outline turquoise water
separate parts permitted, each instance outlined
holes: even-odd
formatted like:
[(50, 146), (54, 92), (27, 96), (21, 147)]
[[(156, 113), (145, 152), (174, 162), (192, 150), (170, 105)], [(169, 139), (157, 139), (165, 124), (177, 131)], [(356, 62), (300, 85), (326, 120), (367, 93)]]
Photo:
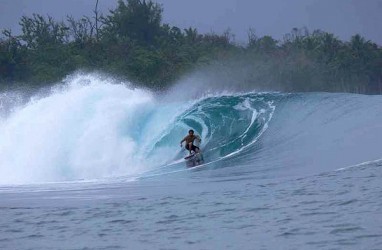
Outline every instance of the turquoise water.
[[(5, 101), (18, 93), (2, 93), (3, 106), (0, 128), (0, 248), (5, 249), (379, 249), (382, 244), (382, 192), (381, 188), (382, 100), (380, 96), (317, 93), (297, 94), (242, 92), (207, 93), (174, 98), (180, 94), (173, 90), (159, 95), (93, 75), (85, 75), (69, 78), (64, 85), (36, 95), (29, 101)], [(201, 136), (205, 164), (188, 169), (182, 158), (188, 153), (179, 147), (179, 141), (191, 127)]]

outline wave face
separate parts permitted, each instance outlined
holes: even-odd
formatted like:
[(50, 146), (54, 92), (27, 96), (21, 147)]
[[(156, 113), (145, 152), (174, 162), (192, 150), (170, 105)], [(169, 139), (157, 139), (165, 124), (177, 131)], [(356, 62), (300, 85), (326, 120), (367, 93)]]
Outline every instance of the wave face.
[(255, 93), (212, 95), (181, 101), (177, 98), (169, 98), (175, 94), (158, 96), (148, 91), (119, 84), (111, 84), (111, 79), (102, 79), (94, 75), (83, 75), (71, 78), (63, 87), (54, 89), (50, 94), (43, 97), (36, 96), (25, 104), (16, 106), (6, 114), (2, 114), (0, 126), (0, 184), (18, 184), (102, 179), (116, 177), (138, 177), (164, 174), (185, 169), (184, 163), (179, 161), (185, 153), (179, 146), (179, 142), (191, 127), (200, 134), (207, 167), (221, 169), (228, 167), (233, 171), (238, 169), (276, 176), (308, 174), (348, 166), (362, 162), (381, 158), (382, 134), (382, 113), (381, 109), (382, 97), (341, 94), (301, 94)]

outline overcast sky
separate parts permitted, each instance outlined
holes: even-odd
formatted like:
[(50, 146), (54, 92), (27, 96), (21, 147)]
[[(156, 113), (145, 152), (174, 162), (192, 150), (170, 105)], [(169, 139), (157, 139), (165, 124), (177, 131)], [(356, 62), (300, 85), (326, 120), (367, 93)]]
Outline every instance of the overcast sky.
[[(342, 39), (348, 40), (353, 35), (358, 33), (375, 42), (382, 45), (382, 0), (156, 0), (164, 7), (164, 22), (181, 28), (196, 27), (201, 33), (212, 32), (220, 33), (229, 28), (236, 36), (236, 41), (244, 43), (247, 39), (247, 32), (249, 28), (253, 28), (259, 36), (270, 35), (279, 40), (294, 27), (306, 27), (310, 30), (319, 29), (333, 33)], [(92, 0), (0, 0), (0, 29), (11, 28), (15, 33), (19, 32), (18, 23), (22, 15), (29, 15), (33, 13), (48, 14), (58, 20), (65, 19), (66, 14), (78, 17), (85, 15), (91, 15), (96, 1)], [(99, 8), (104, 14), (116, 6), (117, 0), (99, 0)]]

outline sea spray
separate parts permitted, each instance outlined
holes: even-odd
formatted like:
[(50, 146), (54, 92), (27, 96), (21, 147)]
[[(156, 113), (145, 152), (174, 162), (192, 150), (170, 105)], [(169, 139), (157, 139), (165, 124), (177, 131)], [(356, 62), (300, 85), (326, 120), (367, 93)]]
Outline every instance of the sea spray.
[(81, 75), (67, 83), (64, 88), (54, 91), (51, 95), (41, 98), (36, 97), (24, 106), (19, 108), (2, 121), (0, 126), (0, 183), (21, 183), (30, 182), (61, 181), (77, 179), (88, 179), (119, 175), (130, 174), (145, 167), (137, 151), (137, 142), (134, 135), (139, 127), (140, 119), (145, 119), (155, 105), (152, 94), (147, 91), (109, 83), (91, 75)]
[[(212, 163), (228, 155), (232, 155), (251, 144), (257, 139), (265, 124), (269, 122), (271, 109), (267, 101), (253, 93), (244, 95), (240, 94), (207, 95), (192, 99), (184, 100), (169, 97), (168, 93), (160, 96), (143, 89), (135, 88), (128, 84), (116, 84), (114, 80), (94, 74), (79, 74), (67, 78), (65, 83), (54, 87), (43, 95), (35, 95), (25, 104), (14, 109), (0, 124), (0, 184), (73, 181), (128, 176), (138, 177), (146, 172), (164, 168), (167, 164), (184, 157), (185, 150), (179, 147), (179, 142), (189, 128), (193, 128), (202, 138), (202, 148)], [(163, 173), (171, 171), (171, 169), (165, 169)]]

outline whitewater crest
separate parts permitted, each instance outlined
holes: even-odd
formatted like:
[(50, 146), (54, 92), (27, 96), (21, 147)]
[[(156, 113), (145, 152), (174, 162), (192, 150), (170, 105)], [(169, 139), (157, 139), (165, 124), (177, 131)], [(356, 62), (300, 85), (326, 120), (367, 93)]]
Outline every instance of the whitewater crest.
[[(179, 140), (191, 126), (202, 136), (206, 150), (217, 158), (233, 152), (253, 139), (248, 130), (254, 125), (256, 117), (262, 115), (251, 106), (249, 97), (204, 97), (199, 100), (180, 102), (170, 102), (157, 101), (151, 92), (122, 84), (112, 84), (109, 79), (103, 79), (94, 75), (81, 75), (70, 78), (64, 86), (56, 87), (48, 96), (34, 96), (29, 102), (14, 109), (12, 113), (2, 119), (0, 126), (0, 183), (7, 184), (66, 181), (71, 180), (85, 180), (121, 176), (136, 175), (164, 164), (180, 156)], [(222, 137), (226, 130), (230, 137)]]
[(143, 90), (129, 88), (123, 85), (111, 84), (94, 76), (88, 75), (74, 78), (64, 86), (54, 91), (48, 96), (40, 98), (36, 96), (1, 121), (0, 128), (1, 139), (0, 144), (0, 183), (20, 183), (54, 181), (107, 177), (135, 171), (133, 162), (139, 160), (139, 155), (135, 154), (137, 146), (137, 142), (134, 136), (139, 127), (139, 123), (151, 112), (155, 104), (152, 94)]

